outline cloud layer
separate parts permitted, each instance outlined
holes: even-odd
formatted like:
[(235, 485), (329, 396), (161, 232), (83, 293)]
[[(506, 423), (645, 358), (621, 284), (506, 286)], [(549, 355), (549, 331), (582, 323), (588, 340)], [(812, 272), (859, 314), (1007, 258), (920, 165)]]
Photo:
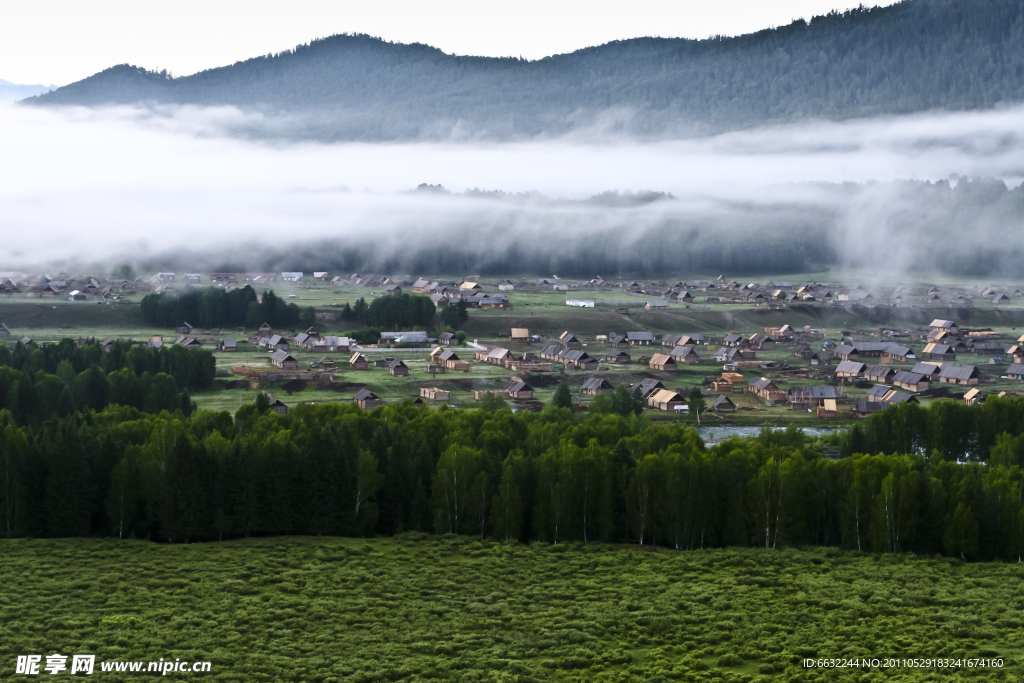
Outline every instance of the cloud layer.
[[(294, 120), (267, 120), (232, 109), (95, 110), (0, 107), (0, 215), (4, 236), (0, 249), (0, 271), (55, 265), (173, 260), (175, 255), (252, 267), (306, 258), (350, 265), (368, 259), (368, 266), (419, 267), (448, 248), (466, 255), (451, 266), (490, 263), (514, 246), (533, 261), (566, 249), (595, 250), (595, 268), (626, 251), (650, 249), (651, 238), (666, 241), (682, 254), (687, 243), (706, 250), (735, 248), (752, 239), (814, 247), (799, 257), (861, 264), (879, 242), (891, 242), (893, 267), (934, 267), (916, 244), (938, 226), (957, 231), (966, 219), (959, 204), (939, 204), (935, 188), (898, 180), (941, 181), (952, 175), (1001, 177), (1013, 188), (1024, 178), (1024, 109), (778, 126), (697, 139), (645, 143), (591, 133), (557, 141), (516, 144), (432, 143), (406, 144), (286, 144), (247, 140), (232, 133), (256, 127), (296, 125)], [(972, 225), (1007, 250), (1024, 249), (1024, 233), (1005, 188), (989, 183)], [(607, 190), (667, 192), (676, 199), (614, 207), (583, 200)], [(541, 194), (545, 198), (477, 198), (459, 194), (470, 188)], [(405, 192), (421, 183), (441, 184), (456, 195)], [(322, 264), (310, 262), (292, 266), (318, 270)]]

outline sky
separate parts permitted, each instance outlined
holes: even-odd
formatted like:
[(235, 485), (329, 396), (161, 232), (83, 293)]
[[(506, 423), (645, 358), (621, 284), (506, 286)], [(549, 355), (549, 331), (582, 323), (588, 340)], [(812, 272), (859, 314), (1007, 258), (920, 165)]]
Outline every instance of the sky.
[[(28, 2), (0, 1), (0, 79), (23, 84), (66, 85), (116, 64), (127, 63), (184, 75), (271, 52), (279, 52), (310, 40), (339, 33), (365, 33), (399, 42), (422, 42), (455, 54), (489, 56), (519, 56), (536, 59), (618, 39), (646, 36), (705, 38), (712, 35), (737, 35), (861, 4), (847, 0), (614, 0), (384, 0), (353, 2), (346, 0), (160, 0), (34, 0)], [(895, 0), (877, 0), (864, 4), (889, 5)]]

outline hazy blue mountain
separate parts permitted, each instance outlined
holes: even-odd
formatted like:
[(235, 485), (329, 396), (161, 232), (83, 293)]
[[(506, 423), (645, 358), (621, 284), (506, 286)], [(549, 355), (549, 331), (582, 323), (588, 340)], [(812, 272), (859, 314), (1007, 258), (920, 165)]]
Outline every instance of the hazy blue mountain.
[(51, 105), (99, 105), (132, 103), (230, 105), (292, 115), (287, 129), (277, 124), (242, 132), (319, 138), (373, 140), (452, 137), (523, 138), (593, 129), (646, 136), (685, 135), (809, 117), (842, 118), (938, 109), (963, 110), (1024, 101), (1024, 3), (1019, 0), (908, 0), (889, 7), (851, 10), (738, 37), (700, 40), (643, 38), (619, 41), (535, 61), (453, 56), (422, 44), (394, 44), (363, 35), (337, 35), (283, 53), (255, 58), (178, 79), (127, 65), (116, 66), (28, 102)]
[(58, 87), (54, 85), (47, 86), (39, 84), (30, 85), (18, 84), (10, 82), (0, 79), (0, 103), (8, 103), (13, 102), (45, 93), (49, 90), (53, 90)]

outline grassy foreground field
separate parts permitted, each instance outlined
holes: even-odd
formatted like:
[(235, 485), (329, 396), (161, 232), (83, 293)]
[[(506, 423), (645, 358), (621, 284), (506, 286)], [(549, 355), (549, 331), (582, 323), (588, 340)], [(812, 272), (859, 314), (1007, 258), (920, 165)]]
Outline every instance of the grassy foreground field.
[[(460, 537), (432, 538), (403, 536), (388, 540), (285, 538), (174, 546), (114, 540), (0, 540), (0, 623), (2, 627), (0, 678), (12, 675), (16, 654), (96, 654), (98, 660), (211, 660), (211, 674), (170, 674), (164, 680), (211, 679), (227, 681), (487, 681), (1020, 680), (1024, 629), (1024, 569), (1015, 564), (967, 564), (947, 559), (816, 551), (723, 550), (682, 552), (602, 545), (505, 545)], [(908, 669), (805, 670), (799, 663), (804, 657), (1002, 657), (1004, 668)], [(138, 675), (99, 672), (103, 680), (140, 680)]]

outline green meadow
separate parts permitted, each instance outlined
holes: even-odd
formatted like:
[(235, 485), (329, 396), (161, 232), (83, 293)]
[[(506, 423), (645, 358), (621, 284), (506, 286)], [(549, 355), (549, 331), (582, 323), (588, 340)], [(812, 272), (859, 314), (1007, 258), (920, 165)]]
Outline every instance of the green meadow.
[[(1024, 585), (1021, 564), (963, 562), (947, 558), (863, 554), (824, 549), (675, 551), (634, 546), (517, 544), (407, 534), (388, 539), (280, 538), (183, 545), (107, 540), (0, 540), (3, 677), (11, 675), (17, 654), (95, 654), (98, 660), (209, 660), (212, 672), (200, 677), (223, 681), (623, 681), (1016, 681), (1024, 674)], [(1002, 659), (1002, 667), (908, 668), (805, 669), (801, 661), (808, 658), (940, 658)], [(139, 679), (137, 674), (102, 673), (104, 681)]]

